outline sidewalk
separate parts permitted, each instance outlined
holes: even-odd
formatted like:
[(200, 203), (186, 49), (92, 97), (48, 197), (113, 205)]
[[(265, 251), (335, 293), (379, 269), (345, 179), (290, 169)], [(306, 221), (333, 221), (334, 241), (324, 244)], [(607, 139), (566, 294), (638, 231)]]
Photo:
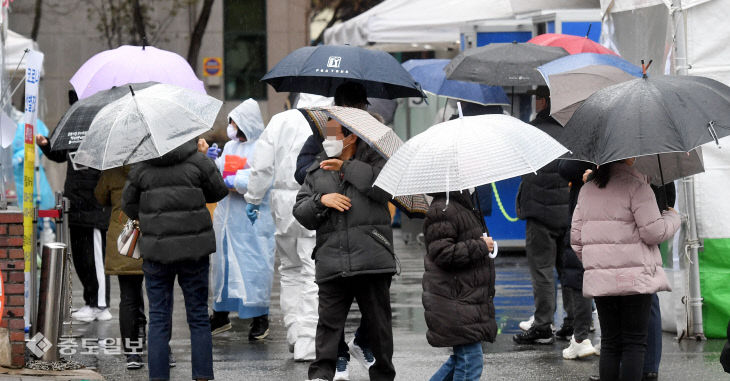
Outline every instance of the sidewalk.
[[(577, 361), (563, 360), (561, 354), (568, 342), (557, 342), (553, 345), (527, 346), (515, 345), (510, 337), (518, 331), (517, 323), (529, 317), (533, 310), (532, 288), (525, 258), (520, 254), (508, 256), (503, 253), (497, 258), (497, 279), (495, 303), (499, 332), (495, 343), (486, 344), (483, 380), (495, 381), (528, 380), (551, 380), (584, 381), (592, 374), (597, 374), (599, 356)], [(448, 357), (447, 349), (430, 347), (425, 338), (426, 329), (421, 301), (424, 247), (416, 244), (405, 246), (400, 236), (400, 230), (395, 230), (395, 248), (401, 263), (402, 273), (394, 278), (391, 289), (391, 301), (393, 314), (394, 360), (398, 380), (427, 380)], [(239, 320), (231, 313), (233, 329), (213, 337), (214, 369), (216, 380), (288, 380), (301, 381), (306, 379), (308, 363), (295, 362), (288, 350), (279, 302), (279, 280), (277, 272), (274, 282), (270, 315), (271, 323), (271, 335), (264, 342), (250, 343), (247, 339), (250, 320)], [(132, 371), (126, 370), (124, 356), (115, 353), (111, 345), (98, 345), (99, 341), (111, 344), (119, 335), (118, 315), (119, 291), (116, 277), (112, 277), (111, 321), (86, 324), (73, 323), (73, 334), (82, 336), (76, 342), (87, 339), (85, 347), (96, 345), (95, 349), (73, 355), (72, 359), (98, 371), (107, 380), (138, 380), (148, 378), (147, 367)], [(724, 374), (718, 360), (724, 341), (689, 342), (677, 343), (672, 334), (665, 333), (663, 339), (663, 355), (660, 372), (660, 380), (730, 380), (730, 375)], [(182, 295), (176, 285), (171, 347), (177, 360), (177, 367), (171, 369), (171, 380), (189, 380), (191, 375), (190, 342)], [(349, 340), (358, 324), (360, 315), (355, 304), (348, 318), (346, 334)], [(368, 380), (367, 372), (354, 362), (350, 371), (350, 380)], [(73, 285), (75, 307), (82, 306), (80, 282), (75, 277)], [(12, 380), (38, 379), (14, 375)]]

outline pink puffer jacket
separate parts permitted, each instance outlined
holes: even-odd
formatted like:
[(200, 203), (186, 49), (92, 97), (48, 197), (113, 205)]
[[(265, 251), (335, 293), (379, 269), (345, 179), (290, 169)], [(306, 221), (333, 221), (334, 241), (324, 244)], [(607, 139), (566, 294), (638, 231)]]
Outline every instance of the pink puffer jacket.
[(657, 245), (673, 236), (680, 226), (680, 217), (676, 212), (666, 211), (660, 214), (654, 194), (645, 176), (626, 164), (621, 163), (612, 165), (610, 179), (605, 188), (601, 189), (591, 182), (582, 187), (573, 216), (571, 230), (571, 246), (582, 261), (585, 269), (583, 284), (583, 293), (586, 297), (616, 295), (646, 294), (671, 290), (662, 266), (662, 259)]

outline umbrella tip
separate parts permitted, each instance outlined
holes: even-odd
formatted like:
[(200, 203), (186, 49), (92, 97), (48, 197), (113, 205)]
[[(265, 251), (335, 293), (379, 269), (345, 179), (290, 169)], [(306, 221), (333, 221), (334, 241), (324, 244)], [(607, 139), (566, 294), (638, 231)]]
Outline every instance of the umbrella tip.
[(145, 50), (146, 46), (149, 45), (146, 35), (143, 35), (142, 38), (142, 50)]
[(463, 114), (461, 104), (461, 102), (457, 102), (457, 105), (459, 117), (460, 119), (463, 118)]
[(585, 37), (587, 38), (589, 37), (592, 25), (592, 23), (589, 23), (586, 35)]
[(128, 86), (130, 90), (132, 96), (136, 96), (135, 95), (134, 91), (131, 85)]
[(653, 61), (654, 60), (649, 60), (648, 64), (644, 65), (644, 61), (642, 58), (641, 62), (642, 68), (642, 76), (643, 78), (647, 78), (647, 71), (652, 63)]

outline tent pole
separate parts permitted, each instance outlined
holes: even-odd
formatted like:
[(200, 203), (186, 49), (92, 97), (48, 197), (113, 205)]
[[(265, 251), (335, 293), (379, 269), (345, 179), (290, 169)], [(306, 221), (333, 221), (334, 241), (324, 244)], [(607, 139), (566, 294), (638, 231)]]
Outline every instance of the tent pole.
[[(688, 329), (687, 336), (700, 340), (705, 340), (703, 325), (702, 306), (703, 300), (701, 294), (698, 255), (698, 250), (701, 246), (698, 238), (694, 186), (694, 175), (682, 180), (683, 191), (685, 203), (684, 208), (687, 215), (687, 221), (684, 247), (688, 254), (689, 268), (689, 283), (688, 298), (685, 302), (689, 305)], [(676, 26), (674, 51), (676, 75), (688, 75), (687, 53), (686, 14), (682, 7), (682, 0), (674, 0), (672, 18)]]

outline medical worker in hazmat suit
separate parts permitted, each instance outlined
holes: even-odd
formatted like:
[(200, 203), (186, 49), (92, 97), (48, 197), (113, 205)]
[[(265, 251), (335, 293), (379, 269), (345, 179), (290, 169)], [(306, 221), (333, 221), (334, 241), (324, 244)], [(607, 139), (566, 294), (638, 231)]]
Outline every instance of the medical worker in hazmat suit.
[(211, 261), (214, 300), (213, 307), (214, 312), (210, 319), (213, 336), (231, 328), (228, 312), (237, 312), (240, 319), (253, 318), (249, 335), (249, 341), (263, 340), (269, 333), (269, 324), (268, 317), (274, 265), (274, 235), (275, 227), (269, 206), (269, 193), (264, 191), (259, 200), (260, 219), (254, 225), (245, 216), (246, 202), (243, 196), (247, 190), (251, 171), (249, 163), (254, 154), (256, 142), (264, 130), (264, 126), (258, 103), (252, 99), (248, 99), (230, 112), (227, 134), (230, 140), (225, 145), (222, 153), (218, 157), (219, 149), (214, 146), (207, 149), (207, 155), (214, 159), (223, 176), (225, 185), (230, 189), (229, 195), (218, 203), (214, 213), (214, 227), (216, 235), (216, 252)]
[[(311, 257), (315, 242), (315, 233), (304, 228), (294, 219), (292, 211), (300, 186), (295, 180), (296, 159), (305, 141), (312, 133), (310, 126), (299, 110), (292, 109), (273, 116), (256, 145), (255, 153), (251, 162), (252, 169), (248, 189), (245, 198), (248, 203), (247, 216), (258, 225), (265, 216), (266, 195), (271, 187), (271, 203), (276, 223), (276, 252), (280, 260), (281, 289), (280, 303), (284, 317), (289, 347), (297, 361), (315, 360), (315, 337), (318, 318), (318, 288), (315, 282), (315, 266)], [(332, 105), (332, 99), (308, 94), (301, 94), (296, 107), (308, 107)]]

